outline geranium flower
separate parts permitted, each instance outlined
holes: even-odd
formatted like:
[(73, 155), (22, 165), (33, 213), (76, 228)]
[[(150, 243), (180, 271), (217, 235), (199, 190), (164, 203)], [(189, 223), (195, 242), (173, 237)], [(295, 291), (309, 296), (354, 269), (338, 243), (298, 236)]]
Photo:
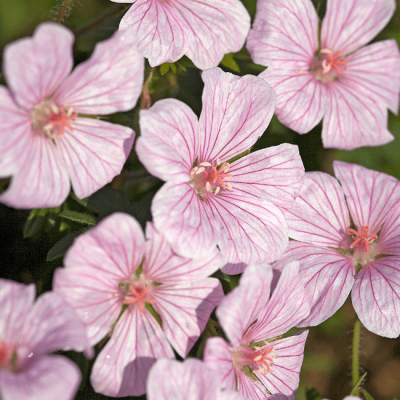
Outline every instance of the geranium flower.
[(239, 273), (245, 268), (245, 263), (271, 261), (280, 256), (288, 244), (287, 226), (283, 214), (291, 205), (301, 186), (304, 168), (296, 146), (286, 144), (257, 151), (237, 160), (237, 156), (246, 151), (254, 144), (268, 126), (274, 110), (275, 93), (265, 81), (253, 76), (238, 77), (214, 67), (201, 74), (205, 84), (203, 95), (203, 109), (199, 120), (190, 108), (178, 100), (168, 99), (159, 101), (151, 108), (140, 112), (141, 136), (138, 140), (136, 148), (139, 159), (152, 174), (167, 182), (154, 197), (152, 205), (153, 220), (158, 231), (164, 233), (176, 252), (187, 257), (198, 257), (218, 245), (228, 266), (224, 270), (229, 273)]
[(35, 303), (35, 286), (32, 284), (28, 286), (10, 281), (0, 279), (0, 307), (1, 311), (0, 330), (0, 399), (5, 400), (15, 400), (19, 399), (30, 400), (72, 400), (77, 392), (81, 379), (81, 374), (77, 365), (67, 358), (60, 355), (51, 355), (47, 354), (60, 350), (74, 350), (80, 352), (85, 351), (87, 356), (92, 357), (92, 351), (87, 338), (85, 328), (74, 311), (61, 297), (54, 293), (50, 292), (41, 295)]
[(169, 360), (165, 359), (157, 361), (150, 371), (147, 383), (147, 395), (149, 400), (186, 400), (190, 397), (190, 400), (245, 400), (241, 395), (234, 391), (230, 390), (226, 390), (222, 391), (220, 387), (220, 381), (213, 371), (207, 367), (204, 363), (197, 359), (189, 358), (182, 363), (175, 360)]
[(173, 253), (165, 238), (156, 231), (150, 222), (146, 229), (146, 242), (140, 225), (134, 218), (126, 214), (116, 213), (105, 219), (89, 232), (78, 237), (64, 259), (65, 268), (56, 270), (53, 286), (76, 310), (86, 326), (90, 343), (94, 345), (108, 335), (112, 336), (96, 359), (92, 372), (91, 381), (95, 391), (111, 396), (141, 395), (145, 393), (148, 371), (158, 358), (174, 358), (172, 346), (181, 357), (185, 357), (205, 327), (210, 314), (223, 297), (220, 281), (214, 278), (205, 278), (220, 268), (221, 260), (218, 252), (197, 260), (185, 259)]
[(205, 69), (216, 67), (226, 53), (239, 51), (243, 46), (250, 28), (250, 16), (240, 0), (111, 0), (120, 3), (134, 3), (122, 19), (120, 25), (120, 30), (130, 29), (135, 32), (138, 38), (138, 47), (149, 61), (151, 66), (157, 66), (166, 62), (175, 62), (184, 55), (188, 56), (198, 68)]
[(274, 267), (281, 269), (291, 260), (301, 261), (300, 274), (305, 283), (312, 307), (311, 315), (298, 326), (318, 325), (336, 312), (342, 305), (351, 291), (353, 305), (358, 316), (365, 327), (378, 335), (394, 338), (400, 334), (400, 181), (390, 176), (357, 165), (334, 161), (335, 174), (342, 186), (330, 175), (320, 172), (307, 172), (301, 193), (286, 216), (289, 226), (289, 236), (295, 240), (290, 242), (287, 251)]
[(380, 32), (390, 19), (396, 7), (395, 0), (328, 0), (326, 14), (322, 22), (320, 40), (318, 36), (318, 17), (310, 0), (258, 0), (256, 17), (246, 45), (254, 62), (269, 67), (259, 75), (267, 80), (276, 91), (277, 95), (276, 113), (281, 122), (300, 134), (307, 133), (320, 122), (323, 117), (322, 139), (324, 147), (346, 149), (352, 149), (364, 146), (375, 146), (385, 144), (393, 140), (393, 136), (387, 129), (387, 107), (396, 114), (398, 110), (400, 85), (400, 57), (397, 44), (394, 39), (382, 41), (363, 47)]
[(275, 289), (270, 297), (272, 276), (272, 268), (268, 265), (252, 265), (247, 268), (240, 279), (239, 286), (226, 296), (216, 311), (218, 319), (230, 343), (225, 342), (222, 338), (212, 338), (207, 340), (203, 359), (220, 377), (223, 387), (230, 389), (236, 389), (248, 399), (277, 399), (285, 396), (294, 399), (294, 395), (299, 383), (299, 374), (303, 359), (304, 347), (308, 331), (282, 339), (279, 337), (309, 315), (310, 309), (305, 290), (298, 278), (299, 262), (292, 262), (285, 267)]
[(144, 69), (144, 59), (135, 49), (135, 39), (128, 33), (118, 34), (97, 45), (91, 58), (80, 65), (70, 74), (73, 65), (72, 48), (74, 37), (68, 29), (53, 23), (44, 23), (37, 28), (32, 38), (24, 38), (6, 46), (4, 53), (3, 70), (9, 89), (0, 85), (0, 177), (12, 177), (8, 190), (0, 196), (0, 201), (10, 206), (21, 208), (55, 207), (61, 204), (70, 192), (70, 180), (77, 198), (87, 197), (107, 183), (120, 172), (132, 146), (135, 134), (131, 128), (84, 116), (79, 114), (104, 115), (133, 108), (141, 91)]

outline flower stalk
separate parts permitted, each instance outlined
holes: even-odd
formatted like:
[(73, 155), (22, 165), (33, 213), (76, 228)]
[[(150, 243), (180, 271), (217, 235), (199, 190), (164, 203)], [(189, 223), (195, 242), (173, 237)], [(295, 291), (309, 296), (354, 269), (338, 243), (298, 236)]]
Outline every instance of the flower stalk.
[(359, 396), (359, 385), (357, 385), (360, 379), (359, 368), (359, 359), (360, 337), (361, 323), (358, 317), (356, 315), (353, 332), (352, 351), (352, 382), (353, 390), (352, 394)]

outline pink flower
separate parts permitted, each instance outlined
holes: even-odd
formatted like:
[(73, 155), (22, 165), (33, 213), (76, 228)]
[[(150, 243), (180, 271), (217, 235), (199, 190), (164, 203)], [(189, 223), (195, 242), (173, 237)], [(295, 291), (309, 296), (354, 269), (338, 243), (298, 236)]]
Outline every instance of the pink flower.
[(153, 199), (152, 210), (155, 226), (160, 232), (164, 233), (176, 252), (187, 257), (198, 257), (218, 245), (228, 266), (224, 270), (229, 273), (239, 273), (244, 269), (245, 263), (271, 261), (286, 249), (288, 242), (287, 226), (283, 214), (291, 205), (299, 191), (304, 173), (304, 168), (296, 146), (286, 144), (257, 151), (237, 160), (235, 157), (251, 148), (267, 127), (272, 116), (275, 102), (275, 93), (264, 80), (251, 76), (238, 77), (215, 68), (205, 71), (202, 75), (205, 85), (203, 96), (203, 109), (199, 120), (190, 108), (180, 101), (170, 99), (158, 101), (151, 109), (140, 111), (141, 136), (138, 140), (136, 148), (140, 160), (153, 175), (167, 181)]
[(74, 38), (71, 32), (62, 26), (52, 23), (44, 23), (37, 28), (32, 38), (25, 38), (8, 45), (4, 52), (4, 74), (10, 89), (0, 86), (0, 177), (12, 177), (8, 190), (0, 196), (0, 201), (10, 206), (21, 208), (55, 207), (61, 204), (70, 192), (70, 180), (77, 198), (87, 197), (107, 183), (120, 172), (132, 146), (135, 134), (130, 128), (97, 119), (84, 117), (78, 114), (108, 114), (133, 108), (141, 91), (145, 62), (134, 47), (135, 40), (129, 33), (119, 34), (97, 45), (91, 58), (80, 65), (70, 74), (73, 65), (72, 48)]
[(304, 287), (297, 278), (299, 266), (297, 261), (286, 266), (271, 297), (272, 268), (267, 265), (252, 265), (247, 268), (241, 277), (239, 286), (226, 296), (216, 311), (220, 323), (230, 343), (225, 342), (222, 338), (207, 339), (204, 356), (204, 361), (220, 376), (223, 386), (229, 389), (237, 389), (241, 394), (250, 399), (276, 399), (288, 397), (292, 400), (299, 383), (299, 374), (302, 363), (305, 343), (308, 333), (307, 331), (282, 339), (278, 338), (310, 314), (310, 309)]
[(157, 232), (149, 222), (146, 229), (146, 241), (138, 222), (129, 215), (117, 213), (105, 219), (89, 232), (80, 236), (69, 250), (64, 260), (65, 268), (55, 271), (54, 287), (76, 310), (86, 325), (89, 339), (93, 345), (108, 335), (112, 336), (98, 356), (92, 370), (91, 381), (95, 391), (111, 396), (141, 395), (145, 393), (148, 371), (158, 358), (174, 358), (172, 346), (181, 357), (185, 357), (205, 327), (210, 314), (223, 297), (220, 281), (214, 278), (205, 278), (220, 268), (221, 262), (218, 252), (198, 260), (185, 259), (172, 252), (164, 237)]
[(188, 56), (199, 69), (207, 69), (218, 65), (226, 53), (239, 51), (243, 46), (250, 28), (250, 16), (240, 0), (111, 0), (120, 3), (134, 3), (121, 21), (120, 30), (132, 29), (138, 37), (138, 47), (149, 61), (151, 66), (156, 66), (166, 62), (175, 62), (184, 55)]
[(400, 334), (400, 182), (393, 177), (353, 164), (335, 161), (334, 166), (335, 173), (341, 184), (330, 175), (319, 172), (306, 173), (301, 193), (286, 216), (289, 226), (289, 236), (296, 240), (290, 242), (287, 251), (274, 267), (281, 269), (291, 260), (301, 261), (300, 276), (304, 281), (312, 308), (311, 315), (298, 326), (318, 325), (336, 312), (342, 306), (351, 290), (353, 305), (361, 321), (367, 329), (379, 335), (394, 338)]
[(220, 387), (220, 381), (213, 371), (207, 367), (204, 363), (196, 359), (190, 358), (182, 363), (175, 360), (169, 360), (165, 359), (157, 361), (150, 371), (147, 383), (147, 396), (149, 400), (246, 400), (236, 392), (231, 390), (226, 390), (222, 391)]
[(27, 286), (10, 281), (0, 279), (0, 307), (1, 311), (0, 330), (0, 399), (5, 400), (15, 400), (19, 399), (30, 400), (72, 400), (78, 389), (81, 378), (80, 370), (71, 360), (59, 355), (48, 355), (48, 353), (60, 350), (74, 350), (80, 352), (85, 351), (86, 355), (92, 357), (92, 350), (86, 336), (85, 328), (75, 313), (61, 297), (54, 293), (50, 292), (42, 294), (34, 305), (35, 288), (33, 284)]
[(247, 46), (254, 62), (269, 67), (260, 76), (266, 79), (276, 91), (277, 95), (276, 113), (281, 122), (300, 134), (307, 133), (320, 122), (323, 117), (322, 139), (324, 147), (346, 149), (352, 149), (364, 146), (375, 146), (385, 144), (393, 140), (393, 136), (387, 129), (387, 107), (396, 114), (398, 110), (400, 83), (400, 55), (395, 39), (382, 41), (363, 47), (380, 32), (390, 19), (395, 9), (395, 0), (328, 0), (326, 15), (322, 22), (320, 41), (318, 37), (318, 17), (310, 0), (258, 0), (257, 13), (253, 27), (248, 37)]

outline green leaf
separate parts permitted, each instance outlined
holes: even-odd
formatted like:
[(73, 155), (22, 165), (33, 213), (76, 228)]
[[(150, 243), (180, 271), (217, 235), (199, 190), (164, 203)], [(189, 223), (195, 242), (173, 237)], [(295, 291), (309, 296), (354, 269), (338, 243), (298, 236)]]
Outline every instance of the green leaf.
[(46, 258), (46, 261), (52, 261), (63, 256), (72, 244), (74, 240), (81, 232), (77, 231), (69, 234), (64, 237), (55, 244), (49, 251)]
[(316, 388), (312, 387), (313, 388), (306, 388), (306, 393), (305, 391), (306, 399), (307, 400), (321, 400), (322, 398), (322, 397)]
[(96, 225), (96, 220), (91, 216), (90, 215), (74, 211), (66, 210), (68, 211), (63, 211), (58, 215), (62, 218), (63, 218), (76, 222), (84, 224), (93, 226)]
[[(351, 393), (349, 394), (353, 396), (357, 396), (359, 395), (359, 391), (364, 380), (367, 374), (367, 372), (365, 372), (359, 379), (357, 383), (353, 386)], [(371, 396), (371, 399), (365, 399), (368, 400), (373, 400)], [(364, 389), (363, 390), (364, 392)]]
[(362, 389), (363, 394), (365, 398), (365, 400), (374, 400), (374, 398), (364, 389)]
[(31, 211), (24, 226), (23, 231), (23, 237), (25, 238), (32, 237), (36, 235), (43, 229), (50, 214), (58, 213), (62, 209), (59, 207), (54, 208), (47, 208), (35, 209)]
[(171, 71), (174, 73), (176, 73), (177, 69), (175, 64), (173, 63), (171, 63), (170, 66)]
[(163, 75), (164, 75), (169, 71), (170, 67), (170, 63), (165, 63), (160, 66), (160, 74)]
[(229, 53), (224, 56), (220, 64), (236, 72), (240, 72), (240, 69), (238, 65), (234, 59), (232, 53)]

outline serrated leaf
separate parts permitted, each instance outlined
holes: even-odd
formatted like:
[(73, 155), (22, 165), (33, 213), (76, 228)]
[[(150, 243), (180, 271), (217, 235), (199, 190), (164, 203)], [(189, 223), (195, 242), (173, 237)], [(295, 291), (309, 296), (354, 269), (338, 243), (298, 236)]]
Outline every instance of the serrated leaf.
[(170, 68), (170, 64), (169, 63), (165, 63), (160, 66), (160, 74), (163, 75), (164, 75), (168, 72)]
[(374, 398), (364, 389), (362, 389), (363, 394), (365, 398), (365, 400), (374, 400)]
[(232, 53), (229, 53), (224, 56), (220, 64), (236, 72), (240, 72), (240, 69), (238, 65), (234, 59)]
[(306, 393), (305, 391), (306, 399), (307, 400), (321, 400), (322, 398), (322, 397), (316, 388), (312, 387), (313, 388), (306, 388)]
[(46, 257), (46, 261), (52, 261), (58, 258), (63, 257), (66, 252), (72, 244), (74, 240), (81, 232), (77, 231), (79, 232), (74, 232), (67, 235), (56, 243), (49, 251)]
[(91, 216), (90, 215), (74, 211), (68, 210), (66, 211), (62, 211), (59, 215), (59, 217), (67, 219), (76, 222), (92, 226), (96, 225), (96, 220)]

